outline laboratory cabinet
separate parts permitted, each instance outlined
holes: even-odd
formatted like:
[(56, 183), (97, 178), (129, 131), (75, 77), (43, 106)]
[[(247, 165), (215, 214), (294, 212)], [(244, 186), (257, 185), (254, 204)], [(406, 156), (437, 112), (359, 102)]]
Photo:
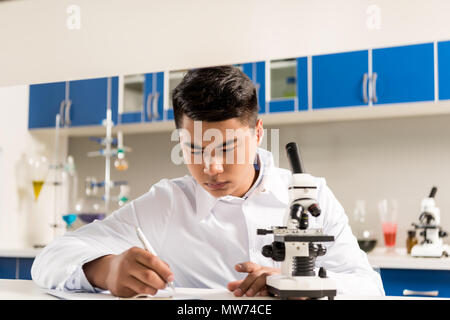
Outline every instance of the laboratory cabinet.
[[(106, 118), (106, 113), (108, 102), (108, 78), (97, 78), (99, 79), (78, 80), (69, 82), (69, 97), (71, 104), (70, 108), (65, 111), (70, 113), (66, 118), (69, 120), (68, 126), (102, 125), (102, 121)], [(117, 123), (118, 86), (118, 77), (113, 77), (111, 80), (111, 100), (112, 122)]]
[(79, 80), (72, 81), (30, 85), (29, 106), (29, 129), (55, 127), (56, 123), (55, 119), (58, 112), (61, 116), (61, 126), (68, 127), (77, 126), (102, 125), (102, 121), (106, 118), (106, 110), (110, 98), (112, 113), (112, 119), (115, 124), (117, 120), (118, 86), (118, 77), (111, 77), (111, 95), (108, 97), (108, 78), (102, 78)]
[(34, 259), (34, 258), (9, 257), (0, 257), (0, 279), (16, 279), (31, 280), (31, 269)]
[(426, 43), (424, 44), (410, 45), (385, 48), (373, 49), (372, 54), (372, 58), (373, 76), (372, 80), (373, 92), (373, 101), (374, 105), (393, 103), (397, 103), (427, 101), (432, 101), (435, 99), (434, 76), (434, 43)]
[[(418, 102), (450, 99), (450, 41), (435, 42), (317, 55), (306, 57), (301, 57), (236, 64), (251, 80), (256, 87), (260, 114), (291, 113), (302, 111), (335, 108), (376, 106), (390, 104), (394, 107), (400, 104), (410, 102)], [(108, 96), (108, 78), (103, 78), (30, 85), (29, 118), (29, 129), (55, 127), (55, 115), (60, 113), (63, 126), (79, 126), (100, 125), (106, 116), (106, 108), (109, 98), (111, 102), (113, 123), (120, 124), (147, 123), (173, 120), (172, 93), (188, 70), (187, 69), (112, 77), (111, 96)]]
[(307, 61), (307, 57), (299, 57), (301, 58), (290, 59), (286, 59), (269, 61), (269, 71), (266, 80), (266, 103), (269, 113), (288, 112), (300, 111), (308, 109), (308, 82)]
[(312, 57), (312, 89), (313, 95), (312, 99), (313, 109), (355, 106), (365, 106), (371, 103), (374, 105), (391, 104), (410, 102), (433, 101), (435, 97), (434, 78), (434, 43), (429, 43), (421, 44), (374, 49), (321, 55)]
[(164, 72), (153, 73), (132, 75), (123, 76), (120, 82), (121, 98), (118, 108), (118, 119), (119, 124), (127, 124), (144, 122), (161, 121), (168, 117), (164, 109)]
[(450, 41), (444, 41), (442, 42), (438, 42), (437, 44), (438, 76), (438, 84), (439, 100), (445, 100), (450, 99)]
[(53, 83), (30, 85), (29, 94), (29, 112), (28, 125), (29, 129), (55, 127), (55, 118), (58, 113), (63, 114), (66, 106), (66, 85), (69, 85), (65, 82), (57, 82)]
[(381, 268), (380, 273), (385, 291), (385, 294), (389, 296), (403, 296), (403, 290), (422, 291), (438, 291), (438, 297), (450, 298), (450, 270), (436, 270), (414, 269), (399, 269)]
[(254, 85), (257, 93), (258, 106), (259, 108), (259, 113), (262, 114), (266, 113), (266, 70), (266, 66), (265, 61), (257, 61), (259, 62), (245, 63), (241, 65), (241, 70), (250, 78)]
[(356, 51), (330, 54), (318, 55), (312, 57), (312, 108), (317, 109), (343, 107), (360, 106), (368, 105), (369, 99), (368, 87), (369, 77), (369, 69), (368, 50)]

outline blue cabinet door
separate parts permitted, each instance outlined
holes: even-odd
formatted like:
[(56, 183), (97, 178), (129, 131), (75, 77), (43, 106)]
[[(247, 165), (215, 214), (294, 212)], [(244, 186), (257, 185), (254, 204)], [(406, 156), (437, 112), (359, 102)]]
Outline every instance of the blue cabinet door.
[(152, 106), (154, 112), (152, 121), (173, 120), (174, 118), (173, 113), (173, 109), (164, 110), (164, 72), (157, 72), (159, 73), (154, 73), (154, 77), (153, 81), (155, 86), (153, 91), (154, 99)]
[(259, 111), (260, 115), (266, 113), (266, 88), (265, 83), (266, 79), (265, 64), (264, 60), (259, 62), (247, 63), (242, 65), (242, 71), (251, 79), (255, 86), (257, 92), (257, 96)]
[[(70, 110), (70, 126), (101, 125), (103, 120), (106, 119), (106, 114), (108, 98), (108, 78), (99, 78), (95, 79), (70, 81), (70, 91), (69, 95), (71, 103)], [(118, 77), (113, 77), (111, 83), (111, 99), (112, 119), (114, 123), (117, 123), (118, 89)]]
[(302, 57), (297, 59), (297, 96), (298, 110), (303, 111), (308, 110), (308, 76), (307, 57)]
[(124, 113), (119, 116), (119, 121), (117, 121), (121, 124), (133, 123), (137, 123), (142, 122), (143, 117), (143, 113), (141, 112), (127, 112), (129, 113)]
[(29, 129), (38, 128), (55, 127), (55, 118), (58, 113), (60, 113), (60, 109), (65, 100), (65, 94), (66, 82), (57, 82), (53, 83), (30, 85), (29, 94), (29, 112), (28, 127)]
[(17, 258), (13, 257), (14, 258), (4, 257), (0, 257), (0, 279), (16, 279)]
[(376, 78), (376, 81), (374, 77), (374, 97), (376, 96), (374, 103), (379, 104), (409, 102), (428, 101), (434, 100), (434, 47), (433, 43), (395, 47), (378, 49), (373, 49), (373, 73)]
[(313, 109), (344, 107), (366, 105), (368, 104), (367, 94), (368, 72), (368, 50), (322, 55), (312, 57), (312, 105)]
[(18, 279), (31, 280), (31, 269), (34, 259), (35, 258), (27, 258), (5, 257), (0, 257), (0, 279)]
[(145, 116), (145, 121), (156, 121), (169, 120), (173, 119), (173, 110), (164, 110), (164, 72), (159, 72), (155, 73), (145, 74), (144, 96)]
[(380, 272), (386, 295), (393, 296), (403, 296), (403, 290), (406, 289), (414, 291), (439, 291), (438, 297), (450, 297), (450, 271), (442, 270), (424, 270), (402, 269), (381, 269)]
[(27, 280), (31, 280), (31, 268), (34, 261), (34, 258), (19, 258), (18, 261), (19, 264), (18, 269), (18, 279)]
[(439, 99), (442, 100), (446, 99), (450, 99), (450, 40), (445, 42), (438, 42), (437, 46), (438, 48), (438, 65), (439, 89), (438, 87), (439, 93)]

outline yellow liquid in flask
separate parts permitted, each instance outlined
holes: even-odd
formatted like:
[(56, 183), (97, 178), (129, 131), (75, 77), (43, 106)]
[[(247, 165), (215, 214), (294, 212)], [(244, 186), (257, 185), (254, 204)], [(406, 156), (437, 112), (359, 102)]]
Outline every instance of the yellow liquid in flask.
[(37, 201), (41, 191), (42, 187), (44, 183), (44, 181), (42, 180), (34, 180), (32, 181), (33, 185), (33, 189), (35, 198), (35, 201)]

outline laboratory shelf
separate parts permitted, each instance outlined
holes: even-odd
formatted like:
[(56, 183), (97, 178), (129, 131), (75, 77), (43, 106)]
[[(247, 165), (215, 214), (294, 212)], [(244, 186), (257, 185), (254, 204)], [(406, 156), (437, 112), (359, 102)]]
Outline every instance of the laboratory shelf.
[(0, 258), (6, 257), (21, 258), (33, 258), (37, 256), (38, 254), (42, 249), (29, 248), (9, 249), (1, 249), (0, 247)]
[[(392, 104), (387, 104), (376, 106), (363, 106), (340, 108), (331, 108), (292, 112), (259, 114), (265, 126), (276, 126), (305, 123), (317, 123), (347, 121), (379, 119), (417, 117), (450, 114), (450, 100), (409, 103), (407, 108), (391, 108)], [(174, 121), (159, 121), (146, 123), (124, 124), (117, 125), (113, 127), (113, 134), (120, 130), (125, 134), (130, 134), (160, 132), (170, 132), (175, 129)], [(82, 136), (103, 135), (106, 129), (102, 126), (85, 126), (81, 127), (61, 128), (59, 134), (69, 136)], [(30, 129), (29, 132), (38, 135), (54, 135), (54, 128), (40, 128), (38, 129)]]

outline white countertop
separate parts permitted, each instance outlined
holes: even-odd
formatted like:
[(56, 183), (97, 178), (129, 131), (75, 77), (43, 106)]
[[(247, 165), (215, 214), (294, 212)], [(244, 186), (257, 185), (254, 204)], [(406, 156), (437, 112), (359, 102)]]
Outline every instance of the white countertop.
[[(39, 287), (31, 280), (10, 280), (0, 279), (0, 300), (28, 300), (59, 299), (46, 293), (46, 290)], [(197, 297), (201, 297), (201, 299), (210, 300), (259, 300), (263, 299), (266, 300), (277, 299), (270, 297), (236, 297), (226, 289), (210, 289), (188, 288), (176, 288), (177, 292), (187, 295)], [(441, 298), (390, 296), (377, 297), (361, 296), (336, 296), (335, 300), (443, 300)], [(81, 294), (81, 299), (105, 299), (105, 295), (90, 294), (89, 297), (85, 294)], [(110, 299), (115, 299), (115, 297), (110, 296)]]
[(22, 248), (12, 249), (0, 248), (0, 258), (4, 257), (21, 258), (35, 258), (40, 251), (43, 249), (41, 248), (37, 249), (33, 248)]
[(377, 247), (372, 251), (367, 254), (370, 263), (373, 267), (399, 269), (414, 269), (437, 270), (450, 270), (450, 257), (444, 258), (426, 258), (412, 257), (406, 253), (406, 248), (396, 248), (393, 252), (383, 247)]

